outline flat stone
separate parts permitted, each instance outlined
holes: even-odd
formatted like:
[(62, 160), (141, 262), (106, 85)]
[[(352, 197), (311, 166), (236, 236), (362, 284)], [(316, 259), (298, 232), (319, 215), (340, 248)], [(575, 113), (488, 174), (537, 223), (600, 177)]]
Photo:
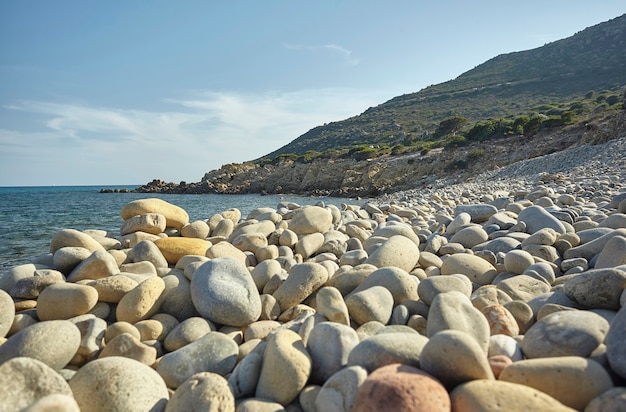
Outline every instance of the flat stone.
[(348, 309), (350, 316), (356, 323), (361, 325), (371, 321), (378, 321), (386, 325), (391, 317), (394, 301), (393, 296), (389, 290), (382, 286), (373, 286), (364, 290), (351, 294), (345, 299), (345, 303)]
[(613, 387), (613, 383), (607, 371), (598, 363), (590, 359), (576, 356), (561, 356), (548, 358), (521, 360), (506, 367), (500, 376), (500, 380), (524, 385), (536, 389), (549, 395), (565, 405), (577, 410), (583, 410), (590, 401)]
[(324, 236), (322, 233), (317, 232), (301, 236), (295, 246), (295, 252), (300, 255), (304, 260), (315, 254), (321, 248), (325, 241)]
[(521, 274), (530, 266), (535, 263), (533, 256), (529, 253), (523, 250), (512, 250), (507, 252), (504, 258), (504, 263), (505, 269), (509, 272), (517, 274)]
[(622, 213), (613, 213), (607, 217), (599, 223), (599, 227), (607, 227), (615, 229), (626, 228), (626, 214)]
[(154, 241), (150, 240), (142, 240), (132, 247), (128, 254), (128, 258), (133, 262), (148, 261), (152, 263), (157, 268), (167, 268), (169, 264)]
[(518, 300), (526, 302), (544, 293), (547, 293), (550, 289), (550, 285), (542, 279), (536, 279), (538, 278), (523, 274), (508, 278), (497, 283), (497, 288), (500, 289), (514, 300)]
[(255, 395), (256, 397), (263, 398), (277, 402), (285, 406), (289, 405), (293, 400), (297, 398), (300, 392), (305, 386), (310, 376), (312, 365), (311, 359), (305, 348), (303, 341), (298, 334), (288, 329), (280, 329), (268, 337), (264, 354), (264, 358)]
[(488, 240), (488, 235), (486, 231), (479, 225), (474, 224), (463, 228), (458, 231), (450, 238), (450, 242), (455, 243), (460, 243), (466, 248), (470, 249), (477, 245), (482, 243)]
[(259, 320), (248, 325), (244, 330), (244, 341), (248, 342), (247, 341), (255, 339), (265, 339), (272, 331), (276, 329), (282, 325), (281, 323), (274, 320)]
[(92, 253), (90, 250), (83, 247), (77, 247), (70, 246), (66, 247), (63, 247), (54, 252), (53, 257), (53, 265), (55, 269), (67, 275), (79, 264), (84, 260), (88, 258)]
[(81, 335), (79, 329), (72, 323), (66, 320), (53, 320), (51, 321), (44, 321), (33, 324), (21, 330), (10, 337), (4, 344), (0, 345), (0, 364), (10, 359), (18, 357), (28, 357), (39, 360), (56, 370), (59, 370), (66, 366), (75, 355), (81, 343)]
[(541, 391), (524, 385), (498, 380), (474, 380), (457, 386), (450, 394), (453, 411), (474, 412), (495, 411), (502, 410), (504, 404), (507, 411), (514, 412), (539, 411), (564, 412), (574, 412), (575, 410), (564, 405), (552, 397)]
[(490, 336), (488, 352), (488, 357), (490, 358), (496, 356), (505, 356), (515, 362), (524, 358), (521, 347), (516, 339), (507, 335), (498, 334)]
[(91, 313), (86, 315), (78, 316), (70, 319), (70, 321), (77, 326), (81, 334), (81, 342), (76, 353), (70, 362), (71, 365), (79, 367), (94, 359), (102, 349), (104, 344), (103, 339), (107, 328), (107, 324), (105, 320), (97, 317)]
[(37, 301), (37, 315), (40, 320), (47, 320), (66, 319), (88, 313), (94, 307), (98, 301), (98, 293), (93, 287), (84, 285), (69, 283), (56, 283), (49, 286), (42, 291)]
[(532, 234), (542, 229), (547, 228), (553, 229), (558, 233), (563, 235), (566, 231), (562, 222), (552, 215), (542, 207), (533, 205), (522, 210), (518, 215), (518, 221), (524, 222), (526, 225), (526, 232)]
[(206, 257), (211, 259), (226, 258), (230, 258), (238, 261), (245, 266), (247, 258), (247, 255), (229, 242), (224, 241), (218, 243), (211, 246), (206, 251)]
[(201, 317), (191, 317), (184, 320), (174, 327), (167, 335), (164, 341), (164, 346), (166, 350), (171, 352), (176, 350), (201, 338), (211, 331), (215, 331), (215, 326), (209, 321)]
[(125, 294), (129, 292), (137, 286), (137, 282), (124, 275), (118, 275), (114, 276), (111, 276), (104, 278), (91, 281), (86, 285), (93, 287), (98, 293), (98, 301), (102, 302), (117, 303), (123, 298)]
[(316, 301), (317, 313), (325, 317), (330, 321), (346, 325), (350, 324), (349, 314), (348, 309), (339, 290), (331, 286), (326, 286), (319, 289), (316, 295)]
[(163, 215), (166, 219), (166, 226), (180, 229), (189, 222), (189, 216), (185, 210), (177, 206), (158, 198), (147, 198), (132, 201), (122, 207), (121, 214), (122, 219), (126, 220), (134, 216), (149, 213), (155, 213)]
[(493, 215), (499, 211), (495, 206), (488, 204), (474, 204), (472, 205), (460, 205), (456, 206), (455, 211), (455, 216), (459, 216), (461, 213), (465, 213), (469, 214), (472, 222), (477, 223), (481, 223), (486, 221)]
[(458, 212), (455, 216), (446, 227), (446, 235), (450, 236), (454, 235), (457, 231), (471, 223), (472, 218), (469, 213), (465, 212)]
[(262, 291), (266, 284), (273, 276), (282, 272), (282, 268), (280, 264), (277, 260), (265, 260), (258, 263), (251, 271), (251, 275), (256, 286), (259, 291)]
[(188, 379), (180, 386), (176, 390), (167, 404), (165, 412), (186, 411), (210, 411), (235, 412), (235, 400), (228, 384), (225, 378), (217, 374), (208, 372), (201, 372), (192, 376)]
[(620, 307), (620, 297), (626, 285), (626, 271), (613, 268), (603, 268), (590, 270), (573, 276), (567, 279), (563, 285), (563, 292), (571, 299), (578, 304), (586, 308), (593, 309), (603, 309), (618, 310)]
[(208, 237), (210, 233), (210, 227), (205, 221), (201, 220), (197, 220), (184, 225), (180, 230), (181, 236), (189, 238), (193, 238), (204, 239)]
[(535, 323), (525, 334), (521, 344), (522, 350), (527, 358), (537, 358), (561, 356), (575, 356), (588, 357), (603, 341), (609, 329), (609, 323), (599, 315), (588, 311), (560, 311), (547, 316)]
[(180, 321), (182, 321), (190, 317), (199, 316), (199, 314), (195, 307), (191, 298), (191, 285), (190, 281), (178, 279), (178, 283), (175, 287), (166, 289), (162, 298), (162, 302), (160, 308), (161, 312), (170, 314)]
[(606, 245), (603, 248), (599, 255), (595, 265), (595, 269), (615, 267), (626, 264), (626, 237), (616, 236), (607, 241)]
[(328, 272), (321, 264), (310, 262), (294, 265), (290, 270), (288, 276), (276, 291), (272, 294), (280, 306), (282, 312), (302, 302), (315, 291), (324, 285), (328, 279)]
[(127, 322), (115, 322), (108, 326), (105, 332), (105, 342), (109, 342), (117, 336), (126, 333), (130, 334), (138, 340), (140, 339), (140, 333), (134, 325)]
[(348, 356), (353, 349), (359, 342), (359, 338), (355, 330), (348, 326), (337, 323), (329, 322), (323, 322), (314, 326), (310, 333), (306, 343), (306, 348), (311, 357), (312, 363), (311, 382), (322, 384), (334, 374), (347, 365), (348, 360)]
[(265, 340), (264, 342), (258, 344), (250, 353), (242, 358), (228, 378), (228, 382), (235, 397), (237, 399), (245, 398), (254, 395), (258, 382), (263, 362), (263, 354), (266, 344)]
[(93, 252), (97, 250), (104, 250), (103, 246), (90, 236), (84, 233), (74, 229), (62, 229), (55, 234), (51, 241), (50, 248), (50, 253), (54, 254), (58, 250), (64, 247), (81, 247)]
[(370, 412), (385, 410), (401, 411), (405, 412), (414, 411), (439, 411), (443, 412), (451, 410), (450, 399), (446, 390), (437, 379), (421, 370), (410, 366), (398, 364), (392, 364), (380, 368), (371, 373), (360, 387), (354, 399), (353, 410), (357, 411)]
[(68, 396), (73, 396), (70, 387), (62, 376), (55, 370), (46, 364), (36, 359), (28, 357), (15, 357), (5, 362), (0, 365), (0, 397), (3, 411), (18, 411), (25, 410), (28, 406), (45, 397), (52, 394), (60, 394)]
[(202, 316), (218, 324), (233, 326), (244, 326), (257, 320), (261, 313), (261, 303), (259, 293), (247, 268), (237, 260), (230, 258), (217, 258), (203, 264), (196, 270), (191, 283), (191, 297), (194, 305)]
[(353, 348), (348, 357), (348, 366), (360, 366), (371, 372), (383, 366), (395, 363), (400, 363), (411, 366), (419, 367), (422, 350), (428, 341), (427, 337), (414, 333), (385, 333), (365, 338)]
[[(394, 236), (403, 236), (411, 240), (416, 246), (420, 246), (420, 242), (418, 237), (413, 230), (411, 226), (405, 223), (391, 221), (389, 220), (383, 224), (378, 226), (371, 236), (373, 238), (384, 238), (389, 239)], [(367, 248), (367, 239), (363, 246)]]
[(260, 249), (268, 246), (268, 239), (264, 233), (242, 233), (234, 238), (231, 243), (236, 247), (242, 251), (246, 252), (247, 251), (255, 253)]
[(209, 332), (199, 339), (163, 356), (158, 363), (156, 370), (162, 377), (169, 388), (176, 388), (183, 384), (189, 378), (197, 373), (204, 372), (212, 372), (224, 376), (232, 371), (236, 363), (238, 352), (238, 347), (234, 340), (222, 333), (218, 332)]
[(164, 281), (159, 277), (150, 277), (137, 285), (134, 289), (125, 294), (119, 302), (116, 309), (116, 319), (119, 321), (125, 321), (133, 324), (141, 320), (146, 319), (158, 312), (161, 301), (161, 299), (165, 286)]
[(0, 288), (0, 339), (6, 337), (13, 323), (15, 314), (15, 306), (13, 300), (10, 295), (6, 292)]
[(420, 281), (417, 290), (420, 299), (428, 305), (431, 305), (436, 295), (451, 291), (461, 292), (469, 298), (472, 292), (472, 284), (468, 277), (458, 274), (453, 274), (453, 275), (429, 277)]
[(489, 323), (483, 314), (472, 305), (468, 297), (460, 292), (452, 291), (437, 295), (433, 301), (428, 313), (427, 324), (427, 333), (429, 337), (433, 337), (439, 332), (450, 329), (461, 331), (466, 333), (473, 337), (486, 355), (488, 347), (490, 332)]
[(367, 278), (373, 271), (377, 270), (377, 267), (367, 264), (362, 264), (352, 268), (341, 269), (332, 276), (327, 282), (325, 286), (332, 286), (336, 288), (345, 296), (351, 292)]
[[(615, 237), (626, 237), (626, 229), (619, 229), (613, 230), (606, 228), (600, 228), (607, 231), (596, 234), (601, 235), (586, 242), (582, 240), (588, 240), (581, 237), (581, 245), (569, 249), (564, 252), (563, 257), (564, 259), (579, 258), (583, 258), (590, 260), (596, 255), (602, 252), (608, 241)], [(581, 234), (583, 232), (577, 232)]]
[(554, 284), (556, 277), (554, 268), (549, 262), (540, 262), (534, 263), (527, 267), (522, 274), (526, 274), (532, 277), (534, 277), (540, 280), (543, 280), (550, 285)]
[(163, 256), (169, 264), (174, 265), (184, 256), (190, 255), (205, 256), (207, 251), (212, 245), (211, 243), (203, 239), (187, 237), (167, 237), (159, 239), (154, 242)]
[(387, 267), (391, 266), (400, 268), (409, 273), (416, 265), (419, 259), (419, 249), (415, 242), (405, 236), (399, 235), (393, 235), (380, 246), (366, 259), (365, 263), (373, 265), (379, 268)]
[(447, 257), (443, 262), (441, 269), (441, 274), (444, 275), (461, 274), (467, 276), (471, 281), (482, 285), (489, 284), (495, 277), (497, 273), (496, 268), (487, 261), (477, 256), (463, 253), (459, 253)]
[(497, 304), (504, 304), (513, 300), (505, 293), (501, 290), (496, 288), (495, 285), (484, 285), (473, 291), (470, 296), (470, 299), (472, 303), (477, 309), (482, 310), (486, 306)]
[(120, 272), (116, 259), (111, 254), (103, 250), (92, 252), (92, 254), (73, 269), (67, 278), (68, 282), (76, 282), (87, 279), (91, 280), (104, 278)]
[(471, 380), (480, 379), (495, 379), (487, 359), (486, 352), (472, 336), (459, 330), (444, 330), (432, 336), (421, 352), (420, 369), (440, 380), (445, 386), (450, 388)]
[(515, 336), (519, 335), (519, 327), (515, 318), (508, 309), (506, 309), (503, 305), (497, 304), (489, 305), (482, 308), (482, 312), (488, 320), (490, 328), (490, 332), (491, 336), (500, 334), (502, 335)]
[(98, 358), (103, 358), (113, 356), (119, 356), (135, 360), (146, 365), (151, 366), (155, 363), (157, 355), (157, 350), (143, 343), (136, 337), (128, 333), (122, 333), (109, 340), (106, 345), (99, 354)]
[(88, 363), (77, 371), (69, 381), (73, 394), (81, 410), (86, 411), (137, 410), (164, 411), (169, 395), (166, 387), (160, 376), (150, 367), (134, 360), (115, 356), (95, 360)]
[(133, 216), (125, 220), (120, 229), (120, 233), (122, 236), (139, 231), (156, 235), (165, 231), (166, 227), (166, 217), (157, 213), (147, 213)]
[(553, 228), (544, 228), (537, 231), (523, 240), (522, 243), (522, 248), (530, 245), (553, 245), (556, 241), (559, 235)]
[(381, 286), (387, 289), (392, 295), (394, 300), (394, 304), (400, 304), (408, 300), (418, 300), (416, 279), (404, 270), (397, 267), (391, 266), (381, 268), (374, 271), (355, 288), (352, 293), (358, 293), (374, 286)]
[(247, 398), (242, 400), (237, 403), (236, 412), (285, 412), (285, 408), (279, 403), (258, 398)]
[(337, 372), (328, 379), (324, 384), (316, 397), (315, 404), (318, 411), (352, 411), (355, 397), (359, 388), (367, 377), (367, 370), (359, 366), (347, 366)]
[(316, 206), (306, 206), (297, 210), (293, 217), (288, 221), (289, 229), (299, 235), (309, 234), (318, 232), (323, 233), (330, 229), (332, 225), (332, 213), (327, 209)]
[(516, 320), (521, 334), (523, 334), (533, 325), (535, 320), (533, 311), (531, 307), (526, 303), (520, 300), (514, 300), (504, 304), (505, 308), (509, 310)]

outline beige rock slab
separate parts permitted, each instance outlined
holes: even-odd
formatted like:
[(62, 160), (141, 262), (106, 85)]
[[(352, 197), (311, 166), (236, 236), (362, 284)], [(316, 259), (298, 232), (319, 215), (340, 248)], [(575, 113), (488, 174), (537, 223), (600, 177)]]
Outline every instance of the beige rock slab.
[(169, 264), (174, 265), (184, 256), (191, 255), (205, 256), (208, 250), (212, 245), (211, 243), (203, 239), (187, 237), (169, 237), (156, 240), (155, 243)]
[(281, 329), (268, 337), (267, 344), (264, 355), (264, 359), (255, 396), (278, 402), (284, 406), (288, 405), (297, 397), (308, 381), (312, 369), (311, 359), (305, 348), (301, 338), (298, 334), (288, 329)]
[(72, 391), (67, 383), (60, 374), (49, 366), (39, 360), (27, 357), (18, 357), (7, 361), (0, 365), (0, 408), (3, 412), (16, 411), (21, 411), (37, 401), (49, 395), (56, 394), (72, 396)]
[(500, 376), (500, 380), (524, 385), (536, 389), (553, 397), (565, 405), (578, 410), (583, 410), (590, 401), (613, 387), (613, 383), (607, 371), (598, 363), (592, 360), (576, 356), (559, 357), (523, 360), (514, 363), (505, 368)]
[(125, 321), (133, 324), (141, 320), (148, 318), (157, 312), (160, 305), (163, 292), (165, 288), (165, 284), (161, 277), (150, 277), (139, 284), (125, 295), (119, 302), (116, 311), (116, 317), (118, 321)]
[(51, 241), (50, 248), (50, 253), (54, 254), (59, 249), (65, 247), (81, 247), (93, 252), (97, 250), (104, 250), (104, 247), (98, 242), (90, 236), (84, 233), (74, 229), (62, 229), (54, 235)]
[(188, 379), (179, 387), (175, 391), (167, 405), (165, 412), (192, 411), (202, 411), (231, 412), (235, 412), (235, 400), (227, 382), (225, 378), (215, 373), (207, 372), (202, 372), (192, 376)]
[(166, 223), (167, 227), (172, 227), (178, 229), (182, 228), (185, 224), (189, 223), (189, 217), (186, 211), (182, 208), (160, 199), (156, 198), (148, 198), (132, 201), (124, 206), (121, 211), (121, 215), (122, 219), (126, 220), (134, 216), (149, 213), (155, 213), (162, 214), (166, 219)]
[(472, 281), (481, 285), (489, 284), (495, 277), (497, 272), (495, 267), (485, 260), (477, 256), (463, 253), (448, 256), (443, 262), (441, 268), (441, 275), (461, 274), (465, 275)]
[(95, 306), (98, 301), (98, 293), (96, 289), (90, 286), (70, 283), (57, 283), (49, 286), (42, 291), (37, 300), (37, 315), (40, 320), (45, 320), (68, 319), (75, 316), (86, 314)]
[(458, 386), (450, 393), (453, 411), (474, 412), (497, 411), (517, 412), (540, 411), (563, 412), (574, 412), (575, 410), (564, 405), (557, 400), (542, 392), (524, 385), (496, 380), (474, 380)]
[(117, 356), (93, 360), (78, 370), (69, 381), (70, 386), (77, 402), (82, 411), (91, 411), (95, 412), (132, 410), (163, 411), (166, 406), (169, 395), (165, 384), (157, 372), (148, 366), (134, 360)]

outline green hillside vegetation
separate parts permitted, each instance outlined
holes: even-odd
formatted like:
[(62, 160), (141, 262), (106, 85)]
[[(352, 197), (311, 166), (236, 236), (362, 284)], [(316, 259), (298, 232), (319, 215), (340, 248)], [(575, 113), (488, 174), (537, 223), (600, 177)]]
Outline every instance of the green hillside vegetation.
[(542, 129), (565, 126), (586, 120), (604, 112), (621, 109), (623, 104), (623, 90), (626, 83), (626, 14), (607, 22), (586, 29), (568, 38), (531, 50), (500, 55), (450, 81), (428, 87), (418, 92), (396, 97), (376, 107), (370, 108), (360, 115), (314, 128), (283, 147), (255, 161), (255, 163), (279, 163), (283, 160), (306, 162), (319, 158), (353, 158), (359, 160), (371, 159), (386, 154), (399, 154), (418, 151), (426, 152), (435, 147), (459, 146), (471, 141), (480, 141), (515, 135), (528, 136)]
[(418, 152), (424, 154), (434, 148), (447, 147), (459, 147), (474, 141), (482, 141), (518, 135), (520, 139), (530, 137), (542, 130), (558, 128), (584, 121), (589, 129), (594, 127), (593, 118), (623, 109), (622, 89), (598, 92), (590, 91), (580, 99), (564, 102), (540, 105), (532, 108), (525, 114), (495, 119), (491, 118), (470, 123), (464, 116), (453, 116), (442, 120), (436, 127), (432, 134), (421, 136), (417, 139), (407, 137), (403, 141), (392, 146), (383, 142), (358, 144), (348, 147), (339, 147), (328, 149), (322, 152), (310, 149), (303, 153), (281, 153), (272, 157), (268, 156), (255, 162), (262, 164), (278, 164), (284, 161), (292, 161), (307, 163), (317, 159), (327, 159), (350, 158), (357, 160), (373, 159), (388, 154), (397, 155)]

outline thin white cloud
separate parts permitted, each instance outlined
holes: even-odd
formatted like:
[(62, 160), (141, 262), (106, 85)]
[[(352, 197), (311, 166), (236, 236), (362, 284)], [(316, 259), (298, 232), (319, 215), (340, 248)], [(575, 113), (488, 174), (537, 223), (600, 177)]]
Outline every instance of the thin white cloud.
[(333, 43), (329, 44), (321, 45), (308, 45), (294, 44), (283, 42), (282, 45), (285, 49), (300, 51), (306, 51), (314, 53), (324, 52), (333, 55), (339, 56), (345, 63), (349, 65), (354, 66), (358, 65), (360, 61), (352, 55), (352, 51), (346, 48), (339, 45)]
[(50, 102), (25, 101), (3, 106), (0, 110), (21, 111), (21, 117), (31, 114), (32, 119), (27, 130), (0, 130), (0, 185), (15, 184), (46, 184), (28, 181), (14, 183), (15, 177), (50, 178), (57, 184), (104, 184), (143, 183), (156, 178), (172, 181), (198, 181), (204, 173), (227, 163), (251, 160), (278, 149), (315, 126), (349, 117), (383, 101), (388, 96), (342, 89), (324, 89), (252, 94), (247, 93), (199, 91), (182, 98), (162, 100), (172, 108), (167, 111), (152, 111)]

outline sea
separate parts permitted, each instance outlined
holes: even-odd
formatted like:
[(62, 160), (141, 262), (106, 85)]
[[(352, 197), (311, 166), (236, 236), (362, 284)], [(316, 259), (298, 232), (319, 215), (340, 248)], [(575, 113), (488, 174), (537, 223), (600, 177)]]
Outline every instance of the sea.
[(343, 203), (355, 202), (353, 199), (329, 197), (312, 197), (289, 195), (266, 195), (246, 194), (242, 195), (188, 194), (181, 195), (171, 194), (135, 193), (101, 193), (101, 189), (136, 189), (139, 185), (114, 185), (112, 186), (56, 186), (0, 187), (0, 273), (11, 267), (30, 262), (34, 258), (48, 253), (50, 242), (55, 233), (62, 229), (71, 229), (82, 230), (93, 229), (106, 230), (112, 238), (119, 236), (119, 230), (123, 222), (120, 213), (123, 206), (133, 200), (156, 197), (183, 208), (190, 215), (190, 221), (206, 219), (229, 208), (238, 208), (244, 217), (256, 208), (263, 207), (275, 208), (283, 201), (294, 202), (300, 205), (331, 204), (339, 206)]

